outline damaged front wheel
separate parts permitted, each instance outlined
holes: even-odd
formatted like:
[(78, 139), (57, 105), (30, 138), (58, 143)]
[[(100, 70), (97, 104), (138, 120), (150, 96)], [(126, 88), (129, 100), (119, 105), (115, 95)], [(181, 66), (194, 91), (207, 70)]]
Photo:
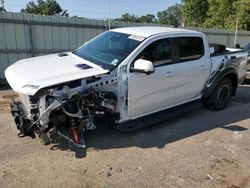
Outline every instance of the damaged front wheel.
[(39, 139), (40, 138), (42, 143), (45, 145), (49, 145), (50, 143), (50, 139), (48, 135), (46, 134), (48, 133), (40, 133), (39, 135)]

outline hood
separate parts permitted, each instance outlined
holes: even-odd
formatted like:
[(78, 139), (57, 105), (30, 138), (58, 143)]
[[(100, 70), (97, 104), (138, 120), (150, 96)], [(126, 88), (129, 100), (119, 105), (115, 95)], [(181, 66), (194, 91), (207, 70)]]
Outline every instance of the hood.
[(51, 86), (58, 84), (75, 80), (89, 77), (104, 74), (110, 71), (106, 70), (99, 66), (95, 64), (81, 58), (77, 56), (70, 52), (67, 53), (63, 53), (43, 56), (21, 60), (8, 67), (5, 71), (5, 75), (8, 82), (14, 91), (20, 93), (31, 95), (33, 95), (39, 90), (46, 87)]

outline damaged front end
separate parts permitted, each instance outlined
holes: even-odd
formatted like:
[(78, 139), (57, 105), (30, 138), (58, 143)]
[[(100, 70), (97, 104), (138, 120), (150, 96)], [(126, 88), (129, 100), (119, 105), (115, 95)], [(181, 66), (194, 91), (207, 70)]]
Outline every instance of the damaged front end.
[(116, 84), (114, 79), (109, 80), (101, 78), (93, 77), (77, 81), (79, 85), (75, 86), (76, 81), (55, 86), (39, 90), (35, 95), (31, 96), (24, 94), (20, 94), (21, 102), (13, 100), (11, 104), (11, 111), (18, 129), (19, 131), (19, 136), (35, 135), (35, 134), (39, 136), (45, 145), (50, 144), (49, 132), (52, 132), (59, 136), (67, 141), (70, 147), (76, 151), (76, 156), (83, 152), (86, 147), (86, 144), (84, 138), (85, 132), (89, 130), (93, 130), (97, 128), (96, 120), (102, 118), (109, 122), (110, 125), (114, 124), (119, 121), (119, 113), (117, 109), (117, 96), (115, 93)]

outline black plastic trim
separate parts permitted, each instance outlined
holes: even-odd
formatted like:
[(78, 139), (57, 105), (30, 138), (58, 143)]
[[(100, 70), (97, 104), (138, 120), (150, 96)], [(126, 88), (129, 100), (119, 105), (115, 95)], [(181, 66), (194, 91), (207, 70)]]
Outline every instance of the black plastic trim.
[(200, 100), (196, 100), (185, 104), (174, 107), (158, 112), (145, 116), (132, 120), (127, 121), (123, 123), (117, 125), (116, 128), (117, 129), (124, 132), (128, 132), (133, 131), (159, 123), (163, 121), (174, 117), (190, 111), (197, 108), (201, 106), (201, 102)]
[[(238, 75), (236, 70), (232, 67), (228, 68), (227, 68), (218, 73), (217, 74), (213, 79), (212, 83), (210, 87), (206, 88), (202, 96), (204, 98), (206, 98), (212, 95), (212, 93), (216, 87), (222, 80), (224, 78), (228, 75), (230, 74), (234, 74), (238, 79)], [(238, 83), (238, 80), (237, 81)]]
[(130, 69), (130, 73), (131, 72), (144, 73), (148, 75), (152, 74), (152, 72), (153, 74), (155, 70), (153, 71), (148, 71), (136, 69), (131, 67)]

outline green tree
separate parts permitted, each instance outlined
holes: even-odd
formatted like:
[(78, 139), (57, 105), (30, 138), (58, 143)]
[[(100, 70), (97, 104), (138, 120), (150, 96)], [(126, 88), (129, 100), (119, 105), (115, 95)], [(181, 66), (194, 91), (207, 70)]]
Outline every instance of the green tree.
[(246, 30), (250, 31), (250, 1), (248, 0), (240, 0), (242, 1), (238, 1), (234, 2), (234, 6), (236, 11), (236, 13), (234, 17), (234, 20), (237, 20), (238, 18), (238, 28), (241, 30)]
[(6, 12), (6, 10), (2, 7), (0, 7), (0, 12)]
[(138, 22), (145, 23), (152, 23), (156, 22), (156, 20), (155, 16), (151, 14), (146, 14), (148, 15), (144, 15), (138, 18), (137, 17)]
[[(206, 0), (184, 0), (181, 2), (185, 3), (183, 5), (183, 11), (182, 9), (183, 15), (182, 13), (183, 17), (184, 25), (187, 26), (199, 27), (203, 24), (207, 17), (207, 13), (209, 6), (208, 1)], [(216, 1), (218, 0), (214, 0)]]
[(126, 14), (122, 14), (121, 17), (122, 18), (117, 18), (116, 21), (131, 22), (136, 22), (137, 20), (136, 16), (134, 15), (128, 14), (130, 13), (124, 13)]
[(140, 16), (132, 15), (134, 14), (124, 13), (126, 14), (122, 14), (121, 17), (122, 18), (117, 18), (116, 21), (130, 22), (145, 23), (152, 23), (156, 22), (155, 16), (151, 14), (144, 15), (139, 17)]
[(68, 16), (67, 10), (63, 10), (59, 4), (58, 4), (56, 0), (37, 0), (37, 3), (36, 3), (33, 1), (29, 2), (26, 6), (26, 8), (22, 9), (21, 10), (22, 13), (41, 14), (42, 15), (52, 15), (61, 14), (63, 16)]
[(207, 12), (207, 18), (204, 23), (203, 26), (210, 28), (221, 29), (227, 29), (234, 28), (235, 26), (236, 18), (235, 20), (236, 10), (236, 6), (234, 6), (234, 2), (235, 3), (239, 0), (208, 0), (209, 4), (209, 8)]
[(158, 19), (158, 23), (161, 24), (171, 25), (180, 26), (182, 23), (182, 5), (180, 4), (176, 4), (172, 6), (171, 5), (168, 9), (167, 7), (167, 10), (161, 11), (157, 13)]
[(194, 26), (211, 28), (218, 29), (235, 29), (237, 20), (238, 20), (238, 29), (243, 30), (250, 30), (250, 0), (183, 0), (184, 5), (183, 6), (183, 19), (186, 26)]

